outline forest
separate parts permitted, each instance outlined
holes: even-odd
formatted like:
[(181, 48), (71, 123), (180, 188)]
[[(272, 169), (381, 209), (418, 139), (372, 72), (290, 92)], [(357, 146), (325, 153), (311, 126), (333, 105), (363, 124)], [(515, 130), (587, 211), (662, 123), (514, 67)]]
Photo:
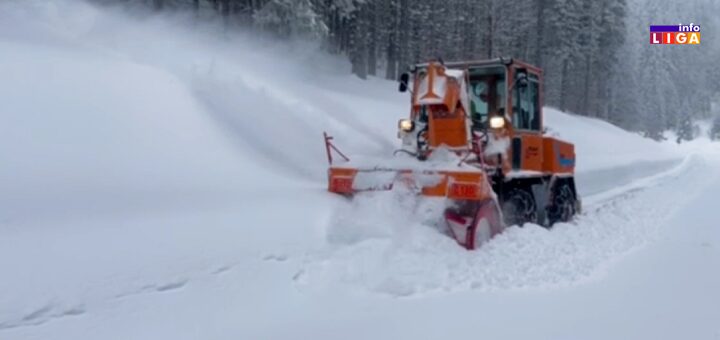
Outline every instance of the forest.
[[(351, 0), (95, 0), (100, 2), (144, 7), (149, 11), (167, 12), (176, 11), (194, 13), (199, 20), (218, 20), (227, 28), (260, 33), (282, 40), (313, 40), (328, 52), (346, 57), (352, 66), (352, 72), (362, 78), (373, 76), (395, 79), (412, 64), (430, 59), (469, 60), (503, 57), (518, 58), (541, 67), (545, 73), (544, 99), (546, 105), (577, 114), (600, 118), (655, 139), (661, 139), (663, 131), (674, 130), (686, 139), (694, 138), (693, 120), (708, 119), (720, 114), (720, 70), (714, 65), (720, 54), (720, 2), (715, 0)], [(649, 25), (691, 24), (700, 25), (702, 38), (700, 45), (653, 45), (649, 43)]]

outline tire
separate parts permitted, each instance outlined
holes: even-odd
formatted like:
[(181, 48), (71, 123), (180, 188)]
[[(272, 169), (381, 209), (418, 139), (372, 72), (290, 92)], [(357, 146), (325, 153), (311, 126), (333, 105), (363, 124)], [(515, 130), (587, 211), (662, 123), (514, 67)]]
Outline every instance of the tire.
[(522, 188), (514, 188), (507, 191), (507, 192), (503, 197), (502, 209), (505, 223), (508, 226), (516, 225), (521, 226), (528, 222), (535, 223), (537, 219), (537, 207), (535, 199), (531, 192)]
[(551, 226), (556, 223), (561, 222), (569, 222), (575, 215), (576, 198), (569, 181), (563, 181), (558, 183), (553, 187), (550, 204), (547, 209), (547, 214), (550, 227)]

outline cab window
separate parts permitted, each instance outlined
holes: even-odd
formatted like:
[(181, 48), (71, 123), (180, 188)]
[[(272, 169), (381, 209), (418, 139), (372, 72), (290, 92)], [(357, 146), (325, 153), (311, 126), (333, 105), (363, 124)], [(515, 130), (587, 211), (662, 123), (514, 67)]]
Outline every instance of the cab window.
[(527, 86), (515, 86), (513, 100), (513, 113), (512, 122), (515, 129), (522, 130), (540, 131), (541, 117), (540, 118), (539, 81), (537, 75), (529, 74)]
[(474, 123), (482, 124), (486, 123), (490, 115), (499, 114), (504, 114), (505, 100), (506, 96), (505, 67), (493, 66), (491, 67), (482, 67), (469, 70), (471, 116)]

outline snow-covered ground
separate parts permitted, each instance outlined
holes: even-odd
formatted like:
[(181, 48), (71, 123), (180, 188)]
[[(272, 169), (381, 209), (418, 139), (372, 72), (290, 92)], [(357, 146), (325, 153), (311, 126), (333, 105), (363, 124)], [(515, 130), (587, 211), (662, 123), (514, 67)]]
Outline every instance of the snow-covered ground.
[(480, 336), (492, 338), (603, 339), (615, 338), (720, 339), (720, 272), (720, 230), (714, 222), (714, 200), (720, 188), (720, 149), (704, 140), (679, 145), (653, 142), (603, 122), (546, 109), (548, 131), (576, 144), (579, 184), (586, 210), (573, 224), (560, 224), (550, 231), (536, 226), (513, 227), (477, 252), (466, 252), (432, 226), (438, 207), (399, 190), (362, 196), (352, 202), (326, 193), (322, 131), (330, 131), (346, 153), (390, 154), (396, 145), (396, 120), (406, 114), (407, 97), (396, 92), (396, 84), (378, 79), (362, 81), (348, 75), (348, 65), (308, 45), (280, 46), (250, 37), (225, 35), (216, 29), (179, 18), (134, 18), (71, 0), (13, 0), (0, 2), (0, 339), (288, 339), (293, 338), (422, 339)]

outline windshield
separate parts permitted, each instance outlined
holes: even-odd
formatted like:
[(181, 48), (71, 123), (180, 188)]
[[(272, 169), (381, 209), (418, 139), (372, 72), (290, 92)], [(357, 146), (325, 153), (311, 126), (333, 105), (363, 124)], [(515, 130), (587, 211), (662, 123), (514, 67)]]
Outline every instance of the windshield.
[(470, 94), (471, 114), (473, 122), (484, 123), (487, 121), (490, 114), (504, 114), (505, 101), (506, 95), (505, 68), (495, 66), (470, 70)]

